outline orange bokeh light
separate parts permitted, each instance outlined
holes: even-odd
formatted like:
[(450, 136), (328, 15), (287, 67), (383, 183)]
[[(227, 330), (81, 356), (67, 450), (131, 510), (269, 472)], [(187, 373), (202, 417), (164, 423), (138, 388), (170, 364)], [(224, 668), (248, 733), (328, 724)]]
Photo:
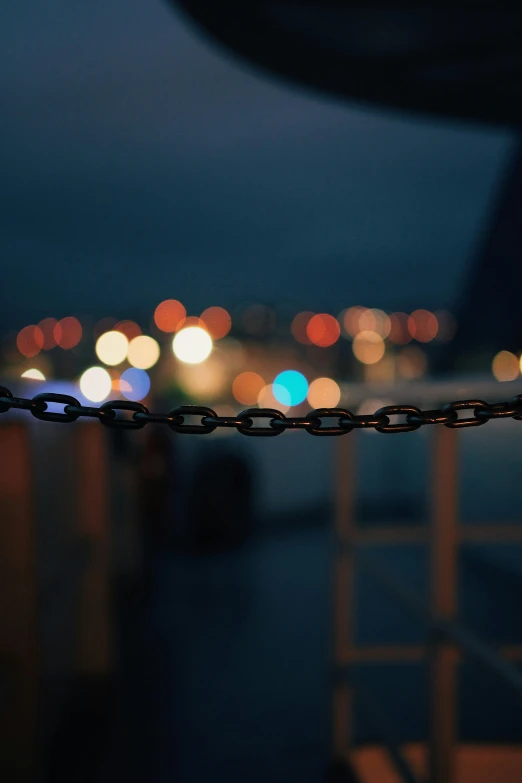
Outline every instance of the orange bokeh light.
[(196, 316), (188, 316), (181, 320), (174, 331), (178, 332), (182, 328), (184, 329), (190, 327), (199, 327), (203, 329), (208, 332), (207, 326), (202, 319)]
[(201, 315), (201, 320), (209, 333), (214, 340), (219, 340), (226, 336), (230, 331), (232, 324), (232, 320), (230, 315), (226, 309), (218, 306), (214, 306), (206, 309)]
[(367, 308), (360, 306), (354, 306), (349, 308), (344, 312), (343, 321), (343, 325), (346, 332), (353, 337), (361, 330), (359, 323), (360, 317), (366, 312)]
[(116, 324), (113, 328), (114, 331), (118, 331), (124, 334), (127, 338), (129, 342), (136, 337), (140, 336), (142, 334), (142, 330), (138, 324), (131, 320), (122, 320)]
[(352, 349), (355, 356), (360, 362), (366, 365), (370, 365), (375, 364), (381, 360), (385, 352), (385, 347), (384, 342), (380, 335), (372, 331), (362, 331), (355, 337), (352, 345)]
[(426, 343), (431, 341), (436, 337), (438, 330), (438, 322), (436, 316), (429, 311), (420, 309), (413, 312), (408, 319), (408, 329), (412, 337), (421, 342)]
[(57, 345), (66, 350), (72, 349), (81, 342), (82, 334), (82, 327), (78, 319), (74, 317), (65, 317), (58, 322), (54, 329), (54, 337)]
[(175, 332), (186, 317), (186, 310), (182, 303), (177, 300), (170, 299), (162, 302), (157, 306), (154, 315), (154, 320), (157, 327), (162, 331), (169, 333)]
[(56, 347), (55, 331), (58, 321), (54, 318), (44, 318), (38, 325), (38, 327), (41, 331), (43, 335), (43, 350), (49, 350)]
[(293, 318), (291, 326), (291, 332), (295, 340), (306, 345), (310, 345), (311, 342), (307, 334), (307, 326), (309, 322), (314, 315), (314, 313), (310, 311), (304, 311), (299, 313)]
[(376, 309), (367, 309), (362, 313), (360, 315), (358, 321), (359, 331), (370, 331), (375, 332), (385, 339), (390, 334), (391, 326), (391, 321), (389, 317), (384, 311)]
[(388, 336), (390, 341), (399, 345), (404, 345), (411, 341), (411, 335), (408, 328), (408, 324), (409, 318), (407, 314), (402, 312), (398, 312), (390, 314), (390, 320), (391, 328)]
[(332, 345), (339, 339), (340, 333), (340, 327), (339, 323), (335, 317), (329, 314), (315, 314), (308, 322), (306, 328), (306, 332), (309, 339), (314, 345), (321, 347), (328, 347)]
[(235, 399), (241, 404), (250, 405), (257, 403), (259, 395), (265, 384), (264, 379), (257, 373), (248, 371), (239, 374), (234, 380), (232, 386), (232, 392)]
[(23, 328), (17, 335), (17, 347), (21, 354), (28, 358), (31, 358), (37, 355), (44, 346), (44, 335), (41, 329), (38, 326), (30, 325)]

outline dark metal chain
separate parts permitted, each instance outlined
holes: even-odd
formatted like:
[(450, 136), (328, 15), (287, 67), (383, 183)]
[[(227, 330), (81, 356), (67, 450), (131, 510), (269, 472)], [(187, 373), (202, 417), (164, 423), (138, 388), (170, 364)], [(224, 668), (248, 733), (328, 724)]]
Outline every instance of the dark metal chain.
[[(175, 432), (183, 434), (208, 434), (219, 428), (234, 428), (244, 436), (273, 437), (281, 434), (286, 430), (303, 430), (314, 436), (337, 436), (346, 434), (356, 429), (372, 429), (385, 434), (394, 434), (414, 431), (426, 425), (440, 424), (450, 428), (459, 428), (484, 425), (491, 419), (504, 418), (522, 419), (522, 393), (509, 401), (489, 404), (481, 400), (463, 400), (447, 403), (439, 409), (423, 411), (412, 405), (393, 405), (380, 408), (373, 415), (357, 415), (344, 408), (318, 408), (301, 417), (287, 417), (279, 410), (267, 408), (249, 408), (234, 416), (220, 416), (210, 408), (192, 405), (176, 407), (165, 414), (152, 413), (141, 403), (121, 400), (104, 402), (100, 407), (83, 406), (73, 396), (51, 393), (41, 393), (30, 399), (14, 397), (7, 388), (0, 386), (0, 415), (14, 408), (27, 410), (37, 419), (59, 423), (72, 423), (83, 417), (98, 419), (104, 425), (111, 428), (140, 429), (151, 423), (164, 424)], [(48, 411), (48, 403), (63, 404), (63, 412)], [(402, 421), (391, 423), (390, 416), (402, 416)], [(471, 411), (471, 415), (460, 417), (459, 412)], [(131, 415), (117, 415), (121, 411)], [(191, 416), (195, 421), (187, 421)]]

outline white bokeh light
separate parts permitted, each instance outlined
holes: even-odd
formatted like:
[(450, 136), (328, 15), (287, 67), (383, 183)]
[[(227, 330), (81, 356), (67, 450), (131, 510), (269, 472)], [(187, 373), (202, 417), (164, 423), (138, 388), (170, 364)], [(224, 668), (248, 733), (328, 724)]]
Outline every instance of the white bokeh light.
[(81, 377), (79, 383), (80, 391), (86, 399), (92, 402), (100, 402), (108, 396), (112, 388), (112, 380), (107, 370), (101, 367), (91, 367), (84, 372)]
[(209, 356), (212, 351), (213, 345), (211, 337), (206, 330), (198, 326), (192, 326), (180, 330), (175, 336), (172, 343), (172, 347), (175, 357), (186, 364), (198, 364), (204, 361)]
[(108, 331), (100, 336), (96, 343), (95, 349), (97, 357), (106, 365), (113, 366), (120, 364), (126, 359), (129, 345), (127, 337), (122, 332), (116, 331)]

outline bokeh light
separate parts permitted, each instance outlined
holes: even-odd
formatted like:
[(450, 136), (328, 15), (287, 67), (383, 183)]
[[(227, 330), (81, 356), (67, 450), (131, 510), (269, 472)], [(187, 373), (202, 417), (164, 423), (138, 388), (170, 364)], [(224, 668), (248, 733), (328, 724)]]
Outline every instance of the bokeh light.
[(308, 322), (306, 328), (306, 332), (310, 342), (319, 347), (328, 347), (332, 345), (339, 339), (340, 333), (340, 325), (336, 318), (329, 314), (323, 313), (314, 315)]
[(128, 340), (122, 332), (116, 331), (109, 331), (100, 336), (96, 342), (95, 351), (98, 358), (105, 364), (111, 366), (115, 366), (121, 363), (126, 359), (129, 345)]
[(127, 399), (133, 401), (140, 401), (146, 397), (150, 389), (151, 384), (149, 376), (145, 370), (132, 367), (123, 372), (120, 379), (120, 393)]
[(216, 351), (211, 354), (202, 364), (183, 364), (178, 368), (177, 379), (180, 386), (187, 395), (201, 401), (214, 403), (218, 397), (224, 394), (229, 386), (229, 373), (225, 357)]
[(113, 330), (117, 322), (115, 318), (109, 316), (103, 318), (95, 324), (93, 329), (94, 339), (96, 340), (103, 334), (109, 331)]
[(274, 391), (274, 384), (266, 384), (261, 390), (258, 396), (257, 405), (261, 408), (275, 408), (279, 410), (283, 413), (285, 413), (289, 410), (290, 405), (283, 402), (278, 398), (282, 396), (283, 387), (278, 387), (278, 397), (275, 396)]
[(305, 345), (310, 345), (311, 342), (307, 334), (307, 326), (310, 320), (314, 315), (314, 313), (310, 311), (303, 311), (296, 314), (291, 323), (291, 332), (295, 340)]
[(371, 331), (362, 331), (355, 336), (352, 345), (353, 352), (358, 361), (366, 365), (374, 364), (381, 360), (385, 352), (385, 347), (384, 342), (381, 336), (375, 332)]
[(70, 316), (62, 319), (57, 323), (54, 329), (54, 338), (58, 346), (65, 350), (69, 350), (77, 346), (81, 340), (83, 331), (80, 321), (74, 317)]
[(105, 399), (109, 395), (112, 388), (112, 380), (107, 370), (101, 367), (93, 366), (85, 371), (80, 378), (79, 383), (79, 387), (81, 392), (86, 399), (92, 402), (100, 402)]
[(275, 329), (276, 321), (276, 314), (271, 308), (263, 304), (257, 303), (251, 305), (244, 310), (242, 317), (242, 322), (244, 330), (249, 334), (256, 337), (260, 337), (265, 336)]
[(410, 380), (418, 379), (426, 373), (428, 365), (426, 354), (419, 346), (407, 346), (398, 353), (396, 359), (396, 370), (399, 376), (405, 379)]
[(492, 372), (497, 381), (501, 382), (512, 381), (518, 377), (521, 370), (521, 365), (518, 358), (512, 353), (506, 350), (502, 350), (496, 354), (492, 362)]
[(186, 316), (186, 310), (182, 303), (177, 300), (170, 299), (162, 302), (157, 306), (154, 315), (154, 321), (158, 329), (164, 332), (169, 333), (175, 332), (183, 322)]
[(436, 316), (429, 311), (420, 309), (414, 311), (410, 316), (408, 320), (408, 329), (412, 337), (421, 342), (426, 343), (431, 341), (436, 337), (438, 330), (438, 322)]
[(373, 331), (383, 338), (387, 338), (390, 333), (391, 329), (391, 321), (389, 316), (384, 311), (377, 309), (365, 309), (359, 316), (358, 323), (359, 327), (359, 331)]
[(278, 374), (273, 383), (273, 393), (276, 399), (282, 404), (292, 406), (298, 405), (305, 400), (308, 392), (308, 382), (303, 374), (295, 370), (287, 370)]
[(175, 357), (186, 364), (198, 364), (204, 361), (211, 353), (213, 346), (212, 339), (206, 330), (198, 326), (191, 326), (180, 330), (175, 336), (172, 343), (172, 347)]
[(349, 336), (354, 337), (361, 331), (359, 323), (359, 320), (362, 314), (366, 312), (367, 308), (360, 306), (353, 306), (344, 311), (343, 322), (344, 329)]
[(150, 368), (156, 364), (160, 355), (160, 348), (158, 342), (150, 336), (140, 335), (131, 340), (128, 346), (128, 350), (127, 357), (130, 364), (134, 367), (139, 369), (146, 370)]
[(437, 342), (448, 343), (453, 339), (457, 330), (457, 323), (455, 317), (450, 312), (442, 310), (443, 311), (436, 311), (435, 316), (437, 319), (439, 328), (436, 338)]
[(31, 358), (37, 355), (43, 347), (44, 341), (44, 336), (40, 328), (34, 325), (29, 325), (20, 330), (17, 336), (17, 347), (20, 353), (27, 358)]
[(39, 322), (38, 326), (42, 333), (43, 337), (43, 350), (50, 350), (56, 347), (57, 342), (55, 336), (55, 330), (58, 324), (57, 319), (49, 317)]
[(408, 324), (409, 318), (407, 314), (402, 312), (397, 312), (390, 315), (390, 331), (388, 337), (390, 341), (398, 345), (404, 345), (410, 342), (412, 338), (408, 328)]
[(340, 387), (333, 379), (326, 377), (322, 377), (316, 379), (310, 383), (307, 396), (308, 401), (312, 408), (321, 408), (336, 407), (340, 401), (341, 393)]
[(238, 374), (234, 380), (232, 386), (232, 393), (235, 399), (240, 403), (246, 405), (252, 405), (256, 403), (259, 397), (260, 392), (265, 387), (265, 382), (260, 374), (249, 371)]
[(46, 379), (44, 374), (39, 370), (35, 368), (31, 368), (22, 373), (21, 377), (24, 378), (39, 381), (45, 381)]
[(142, 330), (140, 326), (135, 322), (131, 320), (123, 320), (114, 325), (114, 331), (118, 331), (123, 333), (126, 337), (129, 342), (142, 334)]
[(226, 336), (230, 331), (232, 324), (232, 320), (230, 315), (226, 309), (217, 306), (213, 306), (206, 309), (201, 315), (201, 319), (209, 333), (214, 340), (219, 340)]

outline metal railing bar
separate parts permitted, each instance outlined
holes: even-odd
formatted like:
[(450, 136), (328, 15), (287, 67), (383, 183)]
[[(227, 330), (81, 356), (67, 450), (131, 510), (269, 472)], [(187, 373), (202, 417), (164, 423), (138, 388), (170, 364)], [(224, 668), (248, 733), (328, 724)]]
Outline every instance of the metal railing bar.
[(411, 589), (406, 586), (398, 579), (389, 573), (387, 569), (377, 562), (377, 558), (364, 553), (358, 557), (360, 562), (374, 577), (378, 581), (391, 592), (395, 594), (399, 600), (421, 619), (433, 631), (440, 633), (482, 664), (488, 669), (495, 673), (522, 699), (522, 673), (512, 661), (505, 660), (492, 648), (473, 633), (460, 624), (452, 620), (432, 619), (428, 610), (422, 600), (417, 597)]

